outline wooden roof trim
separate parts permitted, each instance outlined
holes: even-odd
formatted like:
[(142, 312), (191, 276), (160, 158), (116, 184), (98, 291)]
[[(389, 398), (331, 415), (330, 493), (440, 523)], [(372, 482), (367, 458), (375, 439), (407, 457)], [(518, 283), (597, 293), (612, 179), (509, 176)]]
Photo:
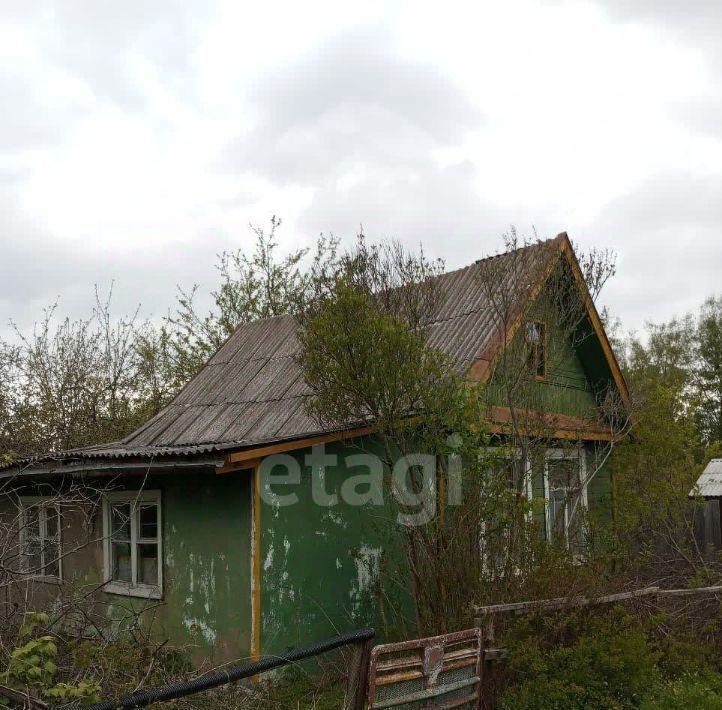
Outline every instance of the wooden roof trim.
[(284, 441), (272, 444), (257, 446), (231, 453), (227, 456), (225, 468), (235, 464), (253, 461), (270, 455), (289, 452), (310, 447), (314, 445), (355, 438), (371, 433), (373, 429), (367, 426), (350, 429), (340, 430), (319, 435)]
[[(529, 424), (521, 427), (518, 433), (523, 435), (544, 436), (555, 439), (591, 441), (614, 441), (620, 437), (601, 421), (592, 420), (561, 414), (547, 414), (530, 410), (520, 410), (522, 418)], [(508, 434), (512, 432), (511, 413), (508, 408), (496, 406), (489, 409), (489, 431), (498, 434)]]
[[(338, 431), (250, 448), (228, 454), (223, 466), (217, 469), (217, 473), (222, 474), (252, 468), (258, 465), (261, 459), (271, 455), (301, 450), (319, 444), (341, 441), (367, 435), (373, 432), (373, 427), (367, 426)], [(527, 411), (523, 413), (527, 419), (542, 422), (545, 417), (549, 418), (553, 429), (548, 433), (551, 438), (606, 441), (614, 440), (614, 434), (600, 422), (566, 415), (547, 415), (534, 411)], [(509, 409), (496, 406), (489, 409), (489, 430), (493, 433), (508, 433), (511, 417)], [(544, 427), (530, 427), (529, 433), (539, 434)]]
[[(490, 380), (499, 359), (504, 351), (508, 347), (524, 321), (524, 310), (520, 308), (517, 313), (512, 316), (510, 326), (504, 334), (481, 353), (479, 357), (471, 367), (467, 374), (467, 378), (484, 383)], [(556, 259), (550, 258), (544, 266), (538, 281), (530, 291), (527, 302), (533, 301), (538, 297), (557, 263)], [(552, 249), (558, 248), (562, 241), (562, 233), (550, 242)]]
[(566, 256), (571, 266), (573, 274), (584, 299), (586, 309), (594, 330), (599, 340), (616, 385), (627, 409), (631, 409), (631, 401), (627, 384), (618, 361), (609, 341), (607, 334), (590, 293), (585, 279), (568, 235), (564, 231), (562, 235), (562, 251)]

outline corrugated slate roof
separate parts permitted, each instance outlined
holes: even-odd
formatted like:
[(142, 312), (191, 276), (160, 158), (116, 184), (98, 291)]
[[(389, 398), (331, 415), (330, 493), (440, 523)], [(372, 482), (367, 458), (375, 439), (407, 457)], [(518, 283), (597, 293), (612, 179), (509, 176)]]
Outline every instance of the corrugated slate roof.
[(698, 479), (695, 488), (690, 492), (690, 496), (701, 496), (707, 498), (722, 498), (722, 459), (712, 459)]
[[(298, 324), (291, 316), (282, 315), (241, 325), (201, 370), (162, 411), (122, 441), (39, 458), (35, 462), (84, 458), (88, 459), (186, 455), (239, 448), (319, 434), (319, 425), (305, 414), (304, 401), (310, 394), (294, 357), (299, 351)], [(442, 296), (429, 330), (429, 344), (447, 353), (456, 364), (460, 372), (464, 372), (490, 349), (500, 333), (479, 275), (482, 263), (496, 258), (503, 265), (512, 253), (492, 257), (437, 277)], [(507, 281), (503, 287), (514, 291), (520, 278), (528, 281), (552, 240), (524, 248), (524, 259), (509, 259), (516, 271), (502, 270)]]

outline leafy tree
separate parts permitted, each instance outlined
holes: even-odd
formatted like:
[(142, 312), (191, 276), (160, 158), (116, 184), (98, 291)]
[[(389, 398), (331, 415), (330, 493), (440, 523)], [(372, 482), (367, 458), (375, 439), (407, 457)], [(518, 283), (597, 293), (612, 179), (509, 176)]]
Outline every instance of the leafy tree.
[(649, 579), (665, 578), (670, 583), (684, 584), (687, 579), (707, 570), (707, 563), (697, 546), (693, 535), (695, 504), (687, 499), (706, 460), (698, 424), (698, 391), (696, 385), (696, 322), (691, 315), (661, 324), (648, 324), (646, 338), (630, 336), (621, 352), (626, 377), (636, 402), (633, 436), (614, 451), (612, 467), (615, 477), (616, 520), (620, 559), (629, 573)]
[(103, 301), (96, 290), (96, 302), (90, 317), (73, 321), (67, 318), (58, 322), (56, 305), (46, 310), (43, 318), (29, 335), (15, 328), (18, 344), (11, 346), (4, 343), (0, 349), (0, 378), (5, 380), (0, 401), (0, 455), (15, 457), (34, 453), (63, 450), (122, 438), (164, 402), (161, 396), (149, 406), (151, 385), (142, 366), (138, 345), (151, 336), (151, 324), (139, 320), (137, 312), (129, 317), (114, 318), (111, 309), (111, 294)]
[[(78, 702), (85, 704), (100, 701), (100, 684), (90, 680), (81, 680), (76, 684), (55, 681), (58, 672), (57, 659), (58, 653), (57, 638), (50, 635), (38, 635), (36, 631), (49, 625), (48, 614), (32, 612), (26, 614), (25, 621), (19, 632), (16, 647), (10, 652), (7, 669), (0, 674), (0, 705), (8, 705), (12, 700), (14, 706), (20, 701), (25, 708), (26, 703), (39, 696), (58, 703)], [(37, 707), (35, 703), (29, 707)]]
[(722, 443), (722, 297), (711, 297), (704, 302), (700, 312), (697, 335), (698, 351), (697, 385), (700, 398), (698, 412), (701, 434), (704, 440), (708, 442), (716, 441)]
[(15, 328), (17, 344), (0, 343), (0, 457), (9, 458), (50, 451), (58, 451), (121, 439), (161, 409), (242, 322), (299, 311), (307, 301), (322, 291), (324, 282), (335, 267), (338, 240), (320, 236), (313, 250), (299, 249), (282, 258), (278, 255), (276, 237), (281, 221), (273, 217), (269, 231), (253, 227), (256, 240), (252, 254), (241, 251), (220, 254), (218, 266), (220, 285), (212, 292), (213, 306), (205, 315), (194, 304), (198, 286), (186, 291), (180, 288), (175, 312), (159, 327), (139, 317), (139, 310), (129, 316), (117, 317), (111, 310), (112, 287), (108, 298), (102, 299), (97, 290), (94, 310), (88, 318), (58, 320), (57, 304), (48, 309), (30, 334)]
[[(427, 326), (440, 296), (435, 278), (444, 266), (421, 255), (410, 254), (397, 243), (370, 246), (361, 235), (354, 248), (340, 257), (337, 271), (300, 313), (302, 323), (300, 364), (313, 395), (307, 411), (324, 427), (356, 423), (368, 423), (382, 442), (387, 473), (399, 458), (418, 451), (435, 456), (431, 477), (411, 469), (411, 486), (418, 492), (425, 492), (434, 508), (425, 510), (429, 517), (400, 524), (416, 609), (416, 627), (425, 632), (443, 630), (468, 614), (469, 595), (479, 570), (478, 544), (458, 529), (469, 530), (477, 516), (466, 520), (461, 513), (435, 515), (436, 491), (449, 486), (448, 454), (474, 452), (473, 462), (484, 439), (481, 429), (482, 405), (478, 390), (465, 386), (444, 354), (427, 346)], [(398, 483), (387, 476), (385, 486), (403, 500)], [(456, 439), (449, 444), (450, 433), (456, 432)]]
[(202, 312), (197, 305), (198, 284), (188, 290), (179, 287), (175, 312), (168, 315), (162, 336), (165, 340), (164, 345), (173, 365), (175, 380), (182, 387), (242, 323), (295, 312), (316, 287), (315, 283), (334, 267), (338, 243), (335, 238), (319, 237), (312, 255), (308, 248), (297, 249), (284, 256), (278, 254), (277, 234), (282, 220), (273, 216), (268, 229), (250, 226), (256, 238), (253, 252), (249, 254), (242, 249), (220, 254), (217, 268), (220, 278), (220, 285), (211, 293), (213, 305), (206, 313)]

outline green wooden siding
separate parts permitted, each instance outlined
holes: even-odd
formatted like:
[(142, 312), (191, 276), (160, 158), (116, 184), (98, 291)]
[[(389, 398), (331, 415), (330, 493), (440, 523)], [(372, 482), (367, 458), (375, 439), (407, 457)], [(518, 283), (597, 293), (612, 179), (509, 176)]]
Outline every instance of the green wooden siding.
[[(590, 381), (578, 347), (574, 345), (568, 335), (562, 332), (555, 321), (553, 310), (544, 297), (540, 297), (527, 315), (526, 320), (539, 320), (546, 325), (546, 342), (547, 370), (545, 381), (529, 381), (513, 403), (517, 407), (529, 406), (542, 412), (582, 417), (593, 417), (597, 411), (595, 390)], [(523, 326), (515, 335), (507, 350), (508, 356), (502, 356), (498, 366), (499, 375), (491, 378), (487, 391), (488, 400), (492, 405), (508, 407), (510, 403), (503, 384), (505, 374), (515, 377), (520, 366), (520, 355), (524, 350), (524, 331)]]
[[(382, 630), (384, 623), (397, 627), (408, 620), (410, 600), (401, 561), (401, 542), (392, 505), (355, 507), (342, 503), (326, 507), (320, 506), (312, 500), (312, 476), (319, 476), (304, 461), (309, 449), (292, 453), (301, 468), (301, 485), (278, 488), (284, 494), (295, 492), (299, 502), (286, 508), (261, 503), (261, 611), (262, 617), (261, 650), (263, 654), (277, 653), (297, 644), (322, 639), (343, 631), (370, 625)], [(326, 453), (340, 456), (338, 465), (325, 468), (325, 490), (330, 494), (338, 494), (343, 482), (351, 476), (367, 473), (366, 467), (348, 467), (344, 456), (362, 453), (358, 447), (329, 443)], [(363, 449), (373, 452), (377, 444), (366, 439)]]
[(587, 499), (590, 512), (601, 519), (611, 520), (613, 499), (612, 494), (612, 477), (610, 465), (605, 455), (609, 452), (599, 445), (590, 444), (586, 446), (587, 456), (587, 465), (589, 472), (598, 469), (589, 483), (587, 491)]

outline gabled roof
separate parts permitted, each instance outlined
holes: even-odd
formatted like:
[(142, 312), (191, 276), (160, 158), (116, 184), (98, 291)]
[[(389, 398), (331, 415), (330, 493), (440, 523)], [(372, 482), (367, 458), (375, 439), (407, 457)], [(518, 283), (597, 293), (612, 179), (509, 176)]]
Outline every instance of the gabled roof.
[[(119, 459), (184, 456), (256, 447), (275, 442), (299, 440), (324, 433), (305, 412), (304, 401), (310, 394), (294, 356), (299, 352), (298, 325), (292, 317), (283, 315), (240, 325), (226, 342), (168, 406), (122, 441), (43, 457), (35, 461)], [(442, 296), (429, 327), (429, 344), (450, 356), (460, 374), (470, 373), (475, 380), (488, 378), (493, 368), (493, 361), (511, 334), (501, 332), (479, 276), (482, 264), (494, 259), (502, 263), (514, 254), (514, 269), (501, 271), (509, 281), (505, 288), (514, 289), (521, 283), (538, 282), (541, 287), (549, 270), (558, 260), (549, 257), (566, 255), (581, 278), (580, 286), (587, 299), (590, 318), (606, 348), (610, 368), (621, 392), (626, 396), (626, 386), (586, 287), (566, 234), (561, 234), (554, 239), (488, 258), (438, 277)]]
[(700, 496), (706, 498), (722, 498), (722, 459), (717, 458), (710, 461), (703, 472), (698, 479), (695, 488), (689, 493), (690, 497)]

